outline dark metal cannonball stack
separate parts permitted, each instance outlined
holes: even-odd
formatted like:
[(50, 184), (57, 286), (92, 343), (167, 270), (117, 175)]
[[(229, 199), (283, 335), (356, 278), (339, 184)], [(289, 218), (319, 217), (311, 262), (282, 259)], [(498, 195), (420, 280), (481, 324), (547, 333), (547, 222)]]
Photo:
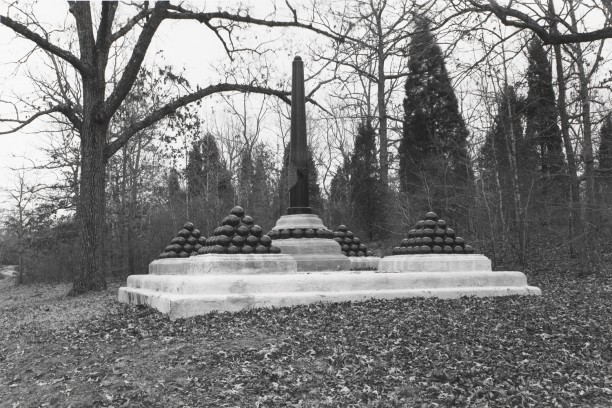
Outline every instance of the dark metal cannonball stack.
[(295, 238), (319, 238), (330, 239), (334, 238), (333, 231), (326, 228), (317, 229), (303, 228), (294, 228), (290, 229), (273, 229), (266, 234), (273, 240)]
[(398, 247), (393, 248), (392, 255), (433, 254), (470, 254), (474, 253), (474, 249), (469, 245), (467, 245), (462, 237), (457, 236), (455, 231), (451, 228), (449, 228), (444, 220), (438, 218), (434, 212), (428, 212), (424, 220), (420, 220), (408, 233), (408, 237), (403, 239)]
[(223, 219), (221, 225), (215, 229), (212, 236), (206, 239), (205, 243), (202, 248), (198, 251), (198, 255), (213, 254), (280, 254), (280, 249), (272, 244), (272, 239), (267, 235), (263, 235), (263, 229), (258, 225), (254, 224), (253, 218), (246, 214), (242, 207), (236, 206), (231, 210), (229, 215)]
[(340, 244), (342, 251), (346, 256), (351, 257), (358, 257), (373, 256), (372, 252), (367, 250), (367, 247), (361, 242), (359, 238), (354, 235), (345, 225), (340, 225), (333, 233), (334, 240)]
[(197, 255), (199, 250), (202, 248), (206, 240), (206, 237), (202, 236), (200, 231), (196, 229), (193, 223), (189, 222), (184, 224), (183, 229), (180, 230), (177, 235), (159, 256), (158, 259), (175, 258), (188, 258), (186, 257)]

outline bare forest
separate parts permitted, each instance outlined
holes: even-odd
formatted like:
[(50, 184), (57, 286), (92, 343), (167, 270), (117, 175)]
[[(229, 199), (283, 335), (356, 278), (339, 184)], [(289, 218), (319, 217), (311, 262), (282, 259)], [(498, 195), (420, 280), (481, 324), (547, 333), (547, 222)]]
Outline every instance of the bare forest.
[[(203, 2), (53, 2), (64, 17), (53, 21), (36, 3), (4, 2), (0, 8), (0, 33), (4, 44), (16, 44), (20, 52), (0, 54), (3, 82), (0, 92), (0, 140), (3, 146), (28, 132), (44, 142), (35, 158), (25, 158), (1, 183), (0, 264), (17, 265), (19, 282), (70, 281), (73, 294), (106, 288), (108, 278), (143, 273), (187, 220), (208, 236), (232, 206), (241, 205), (267, 231), (287, 208), (285, 165), (288, 155), (291, 59), (299, 54), (305, 62), (312, 208), (331, 229), (345, 223), (380, 256), (386, 255), (426, 211), (434, 211), (449, 221), (500, 269), (559, 268), (566, 264), (586, 275), (599, 272), (610, 260), (609, 240), (612, 235), (612, 165), (611, 68), (612, 6), (609, 1), (379, 0), (314, 1), (310, 2), (279, 2), (261, 5), (205, 7)], [(174, 46), (189, 54), (219, 55), (206, 61), (206, 75), (197, 76), (163, 55)], [(190, 27), (191, 38), (172, 38), (168, 28)]]

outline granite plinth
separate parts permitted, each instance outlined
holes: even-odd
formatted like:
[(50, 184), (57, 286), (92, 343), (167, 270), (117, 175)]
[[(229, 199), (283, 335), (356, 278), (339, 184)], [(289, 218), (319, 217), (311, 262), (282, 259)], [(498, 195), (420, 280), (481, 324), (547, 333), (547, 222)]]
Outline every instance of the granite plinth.
[(216, 274), (241, 274), (264, 273), (268, 274), (291, 273), (297, 271), (295, 262), (291, 256), (282, 254), (242, 254), (238, 255), (218, 254), (208, 254), (185, 258), (179, 258), (161, 259), (153, 261), (149, 266), (149, 274), (162, 275), (193, 275)]
[(378, 269), (378, 266), (381, 258), (372, 256), (370, 257), (348, 257), (351, 264), (351, 270), (374, 270)]
[(276, 274), (208, 275), (135, 275), (128, 277), (128, 286), (119, 289), (119, 300), (125, 303), (148, 305), (168, 314), (171, 319), (200, 315), (216, 310), (223, 311), (236, 311), (249, 308), (275, 306), (279, 307), (320, 302), (361, 301), (373, 298), (380, 299), (389, 299), (405, 297), (426, 297), (455, 298), (466, 296), (538, 295), (542, 292), (536, 287), (527, 286), (526, 276), (519, 272), (459, 272), (450, 274), (446, 272), (404, 273), (346, 272), (324, 272)]
[(297, 262), (297, 271), (346, 271), (351, 270), (351, 261), (342, 253), (340, 245), (335, 241), (331, 239), (319, 238), (291, 238), (285, 239), (274, 240), (273, 244), (279, 248), (283, 254), (290, 255)]
[(477, 254), (418, 254), (416, 255), (396, 255), (383, 258), (379, 263), (378, 268), (379, 272), (402, 272), (406, 273), (419, 272), (453, 272), (476, 271), (491, 271), (491, 261), (483, 255)]
[(273, 228), (274, 230), (293, 229), (297, 228), (304, 229), (313, 229), (313, 230), (326, 228), (323, 223), (321, 219), (315, 214), (292, 214), (290, 215), (285, 215), (280, 217), (276, 224)]

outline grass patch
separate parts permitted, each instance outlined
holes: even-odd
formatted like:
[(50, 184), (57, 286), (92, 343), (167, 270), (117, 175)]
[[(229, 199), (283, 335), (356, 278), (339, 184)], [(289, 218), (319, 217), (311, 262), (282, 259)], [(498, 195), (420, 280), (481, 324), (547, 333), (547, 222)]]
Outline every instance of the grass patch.
[(612, 280), (608, 275), (581, 279), (567, 275), (531, 275), (530, 284), (542, 287), (542, 297), (464, 298), (456, 300), (415, 299), (315, 305), (214, 314), (171, 322), (165, 316), (145, 308), (122, 306), (115, 301), (119, 282), (112, 282), (108, 291), (67, 299), (68, 285), (32, 285), (14, 288), (7, 278), (0, 283), (0, 401), (7, 406), (122, 406), (137, 407), (214, 406), (225, 407), (266, 406), (322, 407), (327, 406), (389, 407), (417, 406), (524, 407), (558, 406), (605, 407), (612, 401)]

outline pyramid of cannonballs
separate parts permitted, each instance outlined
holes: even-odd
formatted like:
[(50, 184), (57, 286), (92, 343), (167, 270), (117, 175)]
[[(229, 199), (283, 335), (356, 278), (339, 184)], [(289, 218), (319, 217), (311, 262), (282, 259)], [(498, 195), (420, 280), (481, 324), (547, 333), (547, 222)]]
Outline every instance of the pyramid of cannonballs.
[(199, 255), (212, 254), (276, 254), (280, 253), (280, 249), (272, 244), (272, 239), (267, 235), (263, 235), (263, 230), (259, 225), (255, 225), (252, 217), (245, 215), (245, 211), (242, 207), (236, 206), (230, 212), (230, 214), (222, 220), (221, 225), (214, 230), (212, 236), (206, 239), (204, 245), (198, 252)]
[(434, 212), (428, 212), (423, 220), (418, 221), (414, 228), (409, 231), (408, 236), (402, 240), (400, 246), (393, 249), (392, 255), (428, 254), (432, 253), (439, 254), (471, 254), (475, 252), (471, 246), (466, 244), (464, 239), (456, 235), (455, 231), (451, 228), (449, 228), (444, 220), (438, 218)]
[(164, 252), (159, 255), (158, 259), (173, 258), (185, 258), (193, 255), (197, 255), (199, 250), (202, 248), (206, 240), (206, 237), (202, 236), (200, 231), (196, 229), (193, 223), (187, 222), (172, 240), (170, 245), (166, 246)]
[(333, 239), (341, 245), (342, 252), (349, 257), (355, 257), (373, 256), (372, 252), (367, 250), (367, 247), (361, 242), (359, 238), (355, 236), (351, 231), (349, 231), (345, 225), (340, 225), (333, 233), (334, 238)]
[(330, 239), (334, 238), (333, 231), (326, 228), (313, 229), (309, 228), (291, 228), (293, 229), (271, 230), (266, 234), (271, 237), (272, 240), (294, 238), (323, 238)]

